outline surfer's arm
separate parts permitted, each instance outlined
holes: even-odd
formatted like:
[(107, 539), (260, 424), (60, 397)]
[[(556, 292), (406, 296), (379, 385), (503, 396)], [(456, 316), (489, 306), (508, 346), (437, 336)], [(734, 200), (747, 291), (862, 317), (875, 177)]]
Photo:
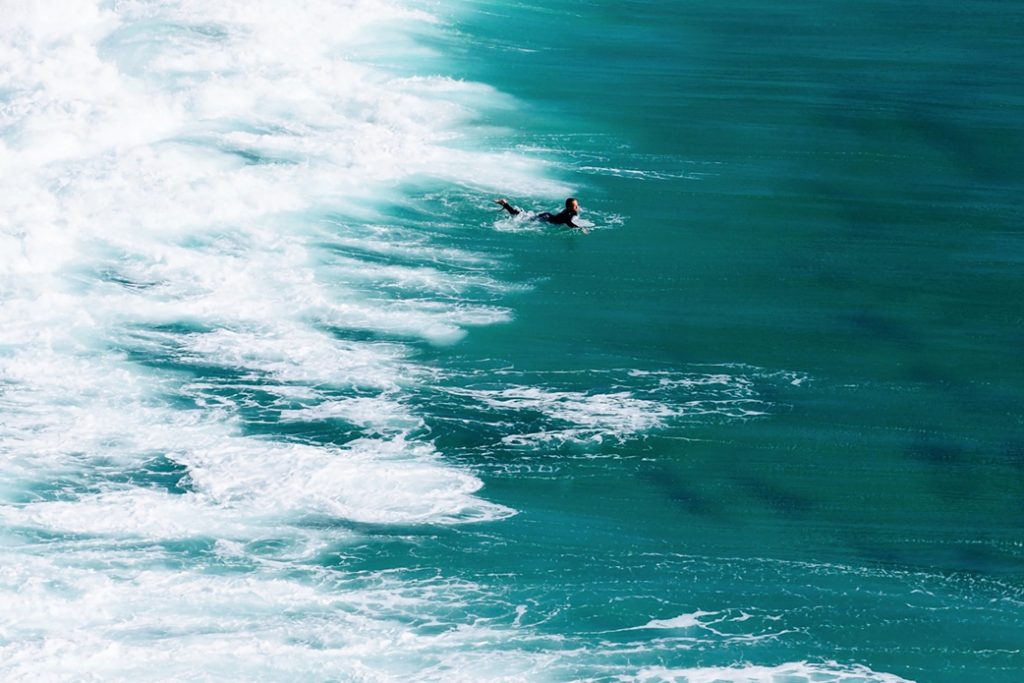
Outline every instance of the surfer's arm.
[(567, 220), (567, 225), (572, 228), (579, 229), (584, 235), (589, 233), (588, 227), (580, 225), (574, 222), (571, 217)]
[(515, 216), (522, 212), (521, 211), (510, 205), (506, 200), (502, 198), (493, 200), (510, 214), (510, 215)]

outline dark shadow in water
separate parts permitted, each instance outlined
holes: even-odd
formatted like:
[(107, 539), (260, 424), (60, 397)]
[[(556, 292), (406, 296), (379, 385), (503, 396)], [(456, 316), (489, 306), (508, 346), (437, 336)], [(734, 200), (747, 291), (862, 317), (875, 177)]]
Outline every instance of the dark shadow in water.
[(952, 465), (963, 465), (966, 461), (964, 450), (960, 445), (951, 442), (919, 441), (905, 448), (905, 453), (912, 459), (937, 467), (944, 467)]
[(955, 548), (951, 562), (954, 568), (960, 571), (974, 572), (986, 574), (997, 574), (1021, 569), (1020, 561), (1013, 561), (997, 550), (982, 537), (969, 544), (960, 544)]
[(640, 476), (656, 488), (676, 504), (677, 508), (687, 514), (700, 517), (720, 520), (725, 517), (721, 504), (713, 499), (703, 495), (690, 486), (680, 477), (667, 466), (660, 469), (641, 473)]
[[(1024, 440), (1015, 440), (1006, 444), (1004, 451), (1004, 455), (1009, 463), (1016, 468), (1024, 470)], [(1020, 501), (1024, 506), (1024, 498)]]
[(868, 311), (860, 311), (846, 316), (845, 318), (864, 334), (875, 340), (880, 340), (896, 344), (908, 350), (921, 349), (920, 336), (913, 332), (909, 326), (891, 317)]
[[(957, 173), (969, 176), (974, 185), (995, 183), (1008, 186), (1019, 184), (1020, 174), (1019, 165), (1019, 149), (1015, 150), (1015, 140), (1013, 135), (999, 135), (999, 144), (993, 144), (992, 140), (983, 139), (983, 134), (971, 127), (935, 116), (931, 111), (920, 106), (911, 105), (904, 114), (906, 127), (915, 132), (923, 143), (948, 155)], [(929, 93), (919, 93), (916, 99), (920, 100), (929, 97)]]
[(891, 566), (903, 566), (908, 564), (908, 557), (890, 545), (879, 542), (873, 542), (868, 532), (859, 533), (853, 529), (846, 529), (838, 532), (844, 544), (855, 552), (860, 559), (868, 564), (873, 564)]
[(919, 440), (903, 448), (903, 453), (908, 459), (926, 465), (929, 469), (929, 475), (925, 481), (932, 494), (944, 500), (952, 510), (956, 510), (978, 485), (971, 473), (971, 458), (969, 453), (960, 445), (951, 441)]
[(760, 478), (747, 474), (733, 475), (732, 480), (744, 489), (748, 494), (757, 499), (773, 510), (790, 516), (805, 515), (811, 512), (815, 506), (814, 501), (809, 497), (785, 489), (764, 478)]

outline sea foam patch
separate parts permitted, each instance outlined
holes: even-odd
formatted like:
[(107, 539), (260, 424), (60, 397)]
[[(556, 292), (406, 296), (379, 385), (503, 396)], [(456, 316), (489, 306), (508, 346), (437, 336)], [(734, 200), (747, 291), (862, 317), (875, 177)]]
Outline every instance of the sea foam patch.
[[(193, 403), (191, 408), (174, 409), (169, 403), (172, 391), (183, 397), (203, 397), (203, 387), (174, 383), (174, 376), (146, 375), (124, 363), (101, 358), (37, 352), (6, 357), (3, 366), (5, 418), (0, 428), (8, 456), (6, 466), (11, 508), (4, 510), (4, 520), (15, 526), (78, 534), (123, 532), (134, 536), (213, 535), (216, 528), (236, 528), (235, 521), (257, 534), (259, 518), (276, 524), (294, 522), (308, 515), (324, 515), (343, 521), (386, 523), (440, 523), (500, 518), (512, 512), (474, 497), (481, 484), (475, 476), (447, 467), (428, 443), (404, 440), (404, 429), (419, 425), (398, 407), (391, 438), (355, 441), (342, 448), (281, 442), (244, 436), (236, 405), (229, 403)], [(145, 465), (158, 456), (180, 470), (173, 481), (145, 475)], [(300, 391), (297, 400), (320, 396)], [(238, 539), (237, 530), (221, 535)], [(266, 390), (279, 392), (273, 383)]]
[[(498, 370), (478, 384), (474, 377), (464, 377), (460, 386), (445, 386), (444, 391), (462, 400), (472, 402), (486, 410), (481, 422), (494, 422), (505, 430), (499, 440), (506, 445), (524, 447), (565, 444), (590, 445), (640, 438), (669, 427), (725, 420), (758, 419), (785, 407), (766, 397), (768, 390), (784, 386), (798, 387), (807, 377), (799, 373), (774, 372), (746, 366), (675, 370), (641, 370), (635, 369), (525, 373), (512, 370)], [(495, 379), (505, 380), (506, 384), (495, 386)], [(519, 419), (503, 419), (511, 413)], [(509, 425), (521, 428), (510, 433)], [(522, 427), (533, 427), (528, 431), (521, 431)]]
[(913, 683), (906, 679), (884, 672), (877, 672), (865, 666), (845, 667), (835, 662), (818, 663), (794, 662), (775, 666), (759, 666), (755, 665), (728, 667), (686, 668), (652, 667), (643, 668), (634, 676), (619, 676), (616, 680), (640, 683), (851, 683)]
[(206, 571), (184, 571), (167, 565), (167, 552), (133, 553), (129, 549), (64, 543), (53, 557), (0, 555), (0, 594), (9, 608), (0, 615), (0, 629), (20, 636), (0, 643), (0, 672), (6, 680), (52, 680), (81, 677), (82, 673), (109, 680), (177, 680), (196, 677), (243, 681), (265, 678), (318, 679), (351, 677), (355, 671), (364, 680), (393, 680), (435, 670), (429, 679), (469, 680), (465, 670), (492, 681), (527, 675), (537, 658), (521, 652), (494, 652), (478, 645), (492, 644), (503, 637), (499, 629), (486, 621), (437, 637), (420, 616), (438, 604), (455, 611), (466, 610), (466, 602), (480, 596), (479, 586), (445, 579), (403, 579), (384, 572), (344, 578), (269, 562), (258, 565), (261, 570), (243, 572), (210, 556)]

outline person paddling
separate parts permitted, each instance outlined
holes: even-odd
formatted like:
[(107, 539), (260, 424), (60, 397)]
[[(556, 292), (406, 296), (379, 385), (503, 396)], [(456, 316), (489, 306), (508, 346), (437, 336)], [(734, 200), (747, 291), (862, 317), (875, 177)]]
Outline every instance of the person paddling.
[[(565, 200), (565, 208), (557, 214), (553, 214), (549, 212), (543, 212), (530, 217), (530, 220), (537, 220), (556, 225), (565, 225), (572, 228), (581, 228), (585, 234), (587, 229), (573, 222), (573, 219), (580, 214), (580, 210), (578, 202), (576, 198), (570, 197)], [(512, 206), (505, 198), (500, 198), (493, 201), (500, 206), (511, 215), (514, 216), (521, 214), (522, 210)]]

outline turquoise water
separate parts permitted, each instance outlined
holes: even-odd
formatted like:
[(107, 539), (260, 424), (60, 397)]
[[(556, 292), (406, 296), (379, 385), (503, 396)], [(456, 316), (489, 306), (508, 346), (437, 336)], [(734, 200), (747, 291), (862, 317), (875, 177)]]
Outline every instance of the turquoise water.
[[(1019, 3), (856, 3), (534, 2), (354, 3), (94, 3), (64, 0), (47, 13), (19, 7), (2, 32), (0, 239), (0, 443), (4, 453), (0, 489), (0, 671), (6, 680), (612, 680), (713, 682), (1018, 681), (1024, 668), (1024, 458), (1021, 186), (1024, 6)], [(506, 217), (490, 201), (500, 195), (531, 211), (553, 210), (572, 193), (592, 227), (586, 235)]]

